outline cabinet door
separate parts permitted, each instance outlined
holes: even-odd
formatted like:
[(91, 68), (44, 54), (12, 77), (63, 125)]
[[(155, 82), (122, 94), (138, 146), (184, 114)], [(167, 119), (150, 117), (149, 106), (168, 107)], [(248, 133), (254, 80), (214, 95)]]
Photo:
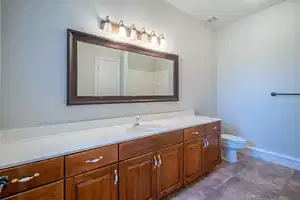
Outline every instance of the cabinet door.
[(124, 161), (119, 164), (120, 174), (120, 200), (156, 200), (156, 167), (154, 163), (154, 159), (156, 155), (155, 153), (148, 153), (150, 154), (143, 155), (135, 158), (129, 159)]
[(204, 139), (199, 139), (194, 140), (184, 143), (184, 183), (185, 185), (194, 180), (204, 173), (205, 172), (204, 167), (204, 147), (203, 142), (204, 144)]
[(220, 134), (212, 134), (207, 136), (207, 148), (205, 148), (205, 156), (204, 154), (205, 162), (205, 167), (206, 171), (209, 171), (221, 162), (220, 147)]
[(70, 178), (66, 180), (66, 200), (93, 200), (97, 199), (106, 200), (118, 200), (118, 163), (110, 166), (97, 169), (93, 171), (89, 172)]
[(159, 165), (157, 168), (157, 193), (158, 199), (160, 199), (166, 196), (182, 186), (183, 184), (183, 146), (184, 145), (180, 144), (179, 145), (175, 145), (161, 150), (157, 152), (157, 156), (159, 161)]

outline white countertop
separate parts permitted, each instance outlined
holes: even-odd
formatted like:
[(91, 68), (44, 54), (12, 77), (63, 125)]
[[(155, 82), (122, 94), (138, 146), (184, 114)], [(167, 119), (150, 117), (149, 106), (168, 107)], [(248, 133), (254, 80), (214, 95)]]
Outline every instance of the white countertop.
[(52, 135), (25, 139), (15, 140), (0, 143), (0, 169), (12, 167), (24, 164), (74, 153), (90, 149), (123, 142), (157, 134), (163, 134), (172, 131), (217, 121), (221, 120), (219, 119), (199, 116), (184, 116), (182, 117), (178, 117), (165, 119), (141, 122), (140, 126), (134, 128), (131, 124), (119, 125), (81, 131), (79, 131)]

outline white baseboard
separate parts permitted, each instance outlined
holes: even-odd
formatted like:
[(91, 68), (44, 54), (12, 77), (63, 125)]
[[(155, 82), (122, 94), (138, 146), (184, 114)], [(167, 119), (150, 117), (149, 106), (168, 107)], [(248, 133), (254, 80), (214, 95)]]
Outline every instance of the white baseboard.
[(300, 170), (300, 158), (293, 157), (281, 154), (274, 152), (269, 151), (253, 147), (248, 146), (245, 150), (240, 153), (242, 153), (249, 156), (263, 160), (269, 162), (275, 163), (289, 168), (294, 169)]

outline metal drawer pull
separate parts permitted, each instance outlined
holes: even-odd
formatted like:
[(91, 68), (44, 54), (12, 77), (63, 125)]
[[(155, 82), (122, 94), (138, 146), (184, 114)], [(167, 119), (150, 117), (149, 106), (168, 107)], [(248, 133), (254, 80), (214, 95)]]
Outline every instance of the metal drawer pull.
[(215, 125), (213, 128), (212, 126), (212, 130), (216, 130), (217, 128)]
[(159, 168), (162, 163), (162, 161), (160, 155), (158, 155), (158, 166)]
[(87, 160), (86, 163), (96, 163), (103, 159), (103, 156), (100, 156), (99, 158), (91, 160)]
[(192, 135), (198, 135), (200, 133), (198, 132), (192, 132)]
[(154, 156), (154, 168), (156, 168), (158, 166), (158, 162), (156, 158), (156, 156)]
[(118, 178), (118, 174), (117, 170), (114, 170), (114, 175), (115, 173), (114, 178), (114, 185), (117, 185), (119, 177)]
[(35, 173), (34, 175), (30, 177), (26, 177), (19, 179), (14, 179), (10, 182), (13, 183), (18, 183), (16, 182), (21, 183), (27, 182), (31, 180), (32, 180), (32, 179), (37, 177), (40, 176), (40, 173)]
[(0, 196), (2, 191), (7, 185), (8, 183), (8, 176), (1, 176), (0, 179)]

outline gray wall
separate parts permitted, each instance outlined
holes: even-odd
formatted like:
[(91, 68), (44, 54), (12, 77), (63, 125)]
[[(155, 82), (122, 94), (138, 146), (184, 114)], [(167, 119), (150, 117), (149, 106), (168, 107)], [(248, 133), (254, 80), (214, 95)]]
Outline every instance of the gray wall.
[(253, 15), (235, 23), (225, 30), (221, 32), (219, 40), (218, 83), (218, 110), (220, 115), (229, 131), (242, 136), (248, 140), (252, 145), (258, 148), (300, 158), (300, 99), (296, 96), (285, 96), (271, 97), (270, 92), (300, 92), (300, 3), (295, 3), (285, 2)]
[(0, 0), (0, 130), (2, 129), (3, 125), (3, 120), (4, 122), (3, 116), (4, 118), (3, 111), (3, 102), (2, 104), (3, 100), (2, 83), (3, 78), (2, 77), (2, 52), (1, 54), (2, 50), (2, 0)]
[[(174, 111), (190, 108), (195, 108), (200, 114), (212, 116), (216, 115), (215, 93), (216, 89), (213, 85), (216, 78), (212, 68), (211, 51), (212, 32), (198, 21), (182, 13), (161, 0), (129, 0), (125, 1), (109, 0), (7, 0), (3, 0), (2, 43), (4, 89), (2, 107), (3, 128), (7, 129), (69, 122), (128, 115)], [(139, 28), (145, 27), (149, 31), (154, 30), (165, 35), (168, 42), (168, 51), (179, 54), (180, 58), (180, 102), (102, 105), (74, 106), (66, 107), (66, 29), (70, 28), (94, 34), (99, 34), (98, 23), (98, 17), (107, 15), (118, 20), (123, 19), (126, 24), (134, 23)]]

